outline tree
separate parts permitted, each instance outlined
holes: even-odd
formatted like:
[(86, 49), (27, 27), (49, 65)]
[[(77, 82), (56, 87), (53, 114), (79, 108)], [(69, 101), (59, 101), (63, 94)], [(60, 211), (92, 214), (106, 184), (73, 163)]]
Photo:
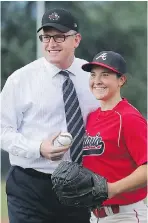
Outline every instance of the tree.
[(36, 19), (33, 14), (32, 7), (33, 9), (33, 4), (35, 7), (35, 1), (34, 3), (26, 2), (8, 2), (3, 1), (1, 4), (2, 12), (2, 17), (1, 21), (2, 25), (2, 48), (1, 52), (2, 56), (2, 87), (9, 75), (17, 69), (18, 69), (30, 62), (34, 60), (36, 55)]

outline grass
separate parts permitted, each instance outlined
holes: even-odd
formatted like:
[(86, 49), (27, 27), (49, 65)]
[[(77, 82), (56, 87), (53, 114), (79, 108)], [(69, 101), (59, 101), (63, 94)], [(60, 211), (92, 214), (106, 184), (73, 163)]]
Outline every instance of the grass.
[(7, 208), (7, 204), (5, 190), (5, 181), (1, 181), (1, 218), (6, 218), (8, 215)]

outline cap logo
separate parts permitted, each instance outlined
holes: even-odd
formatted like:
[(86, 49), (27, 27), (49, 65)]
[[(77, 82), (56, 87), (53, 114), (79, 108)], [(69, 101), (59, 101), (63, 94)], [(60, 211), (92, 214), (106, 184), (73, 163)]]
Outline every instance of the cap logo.
[(49, 14), (49, 19), (52, 20), (57, 20), (61, 17), (55, 12), (53, 13), (50, 15)]
[(106, 60), (107, 54), (108, 53), (104, 53), (100, 55), (96, 58), (96, 60), (100, 58), (101, 56), (102, 60)]

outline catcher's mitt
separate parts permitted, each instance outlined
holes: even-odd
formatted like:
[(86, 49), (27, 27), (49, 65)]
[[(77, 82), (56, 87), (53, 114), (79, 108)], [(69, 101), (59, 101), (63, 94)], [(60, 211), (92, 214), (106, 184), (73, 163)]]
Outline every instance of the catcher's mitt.
[(53, 184), (53, 189), (56, 193), (60, 202), (65, 205), (69, 206), (82, 207), (87, 207), (92, 209), (101, 206), (102, 202), (106, 200), (108, 198), (107, 183), (106, 179), (103, 177), (96, 174), (74, 162), (62, 161), (52, 175), (51, 179)]

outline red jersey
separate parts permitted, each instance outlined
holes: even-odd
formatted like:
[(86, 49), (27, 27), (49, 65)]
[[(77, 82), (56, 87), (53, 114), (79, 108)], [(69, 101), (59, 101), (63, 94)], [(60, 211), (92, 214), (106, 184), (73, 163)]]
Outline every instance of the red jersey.
[[(136, 170), (136, 168), (143, 164), (147, 162), (146, 135), (146, 130), (147, 126), (146, 121), (137, 109), (132, 106), (126, 99), (122, 99), (112, 110), (103, 111), (99, 108), (88, 116), (86, 128), (86, 134), (84, 139), (83, 152), (83, 166), (105, 177), (110, 183), (115, 182), (126, 177)], [(103, 204), (108, 205), (116, 204), (121, 205), (131, 204), (139, 201), (145, 198), (147, 194), (147, 188), (146, 187), (129, 192), (125, 192), (105, 201)]]

